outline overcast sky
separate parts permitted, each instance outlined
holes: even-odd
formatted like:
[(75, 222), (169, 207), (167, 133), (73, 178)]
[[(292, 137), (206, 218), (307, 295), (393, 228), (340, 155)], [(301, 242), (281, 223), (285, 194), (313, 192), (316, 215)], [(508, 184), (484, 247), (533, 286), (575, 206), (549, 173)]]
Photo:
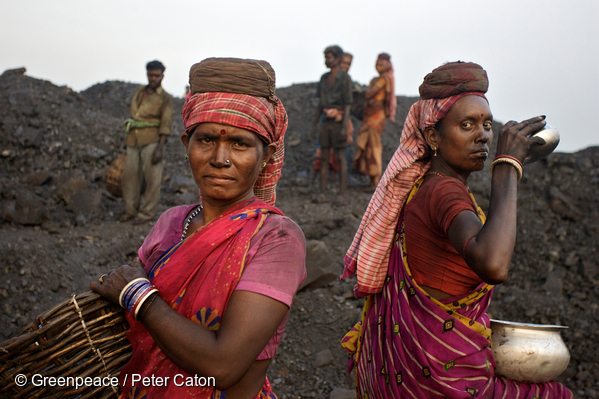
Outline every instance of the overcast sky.
[(599, 98), (599, 0), (519, 0), (481, 1), (442, 0), (334, 1), (321, 0), (285, 1), (181, 1), (3, 0), (0, 16), (0, 71), (25, 65), (28, 75), (81, 91), (96, 83), (112, 79), (146, 84), (145, 62), (160, 59), (167, 66), (163, 86), (169, 93), (181, 97), (187, 82), (189, 67), (207, 57), (222, 56), (264, 59), (270, 62), (277, 73), (277, 87), (316, 81), (325, 70), (322, 50), (330, 44), (337, 44), (355, 56), (350, 74), (354, 80), (366, 84), (376, 75), (374, 66), (377, 54), (384, 51), (390, 53), (396, 70), (396, 94), (415, 96), (424, 76), (434, 68), (447, 61), (463, 60), (477, 62), (487, 70), (490, 81), (488, 96), (495, 119), (504, 122), (545, 114), (548, 122), (560, 129), (561, 141), (558, 151), (568, 152), (599, 144), (598, 120)]

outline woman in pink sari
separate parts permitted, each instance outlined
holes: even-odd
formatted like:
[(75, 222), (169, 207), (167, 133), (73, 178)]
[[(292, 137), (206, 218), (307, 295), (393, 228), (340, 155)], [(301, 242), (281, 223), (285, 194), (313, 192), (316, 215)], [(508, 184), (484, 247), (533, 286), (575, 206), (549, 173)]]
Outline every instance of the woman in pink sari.
[(487, 312), (494, 286), (505, 281), (514, 247), (516, 234), (517, 183), (522, 175), (522, 163), (530, 147), (543, 141), (531, 136), (545, 126), (544, 115), (521, 122), (509, 121), (498, 134), (497, 155), (492, 164), (492, 191), (488, 218), (480, 211), (467, 187), (468, 175), (483, 168), (493, 136), (491, 128), (493, 119), (485, 93), (488, 87), (487, 73), (476, 63), (453, 62), (441, 66), (426, 76), (420, 88), (420, 100), (412, 106), (405, 122), (400, 145), (390, 162), (375, 192), (352, 244), (346, 255), (344, 277), (357, 274), (356, 296), (367, 296), (361, 321), (343, 338), (342, 344), (352, 355), (348, 368), (356, 368), (356, 387), (359, 398), (572, 398), (571, 392), (559, 383), (530, 384), (513, 381), (494, 375), (495, 364), (490, 347), (491, 330)]
[(227, 59), (208, 59), (191, 67), (190, 88), (183, 110), (183, 118), (186, 131), (181, 136), (192, 173), (201, 193), (202, 204), (172, 208), (162, 215), (140, 248), (138, 261), (112, 272), (91, 285), (91, 289), (125, 308), (130, 328), (128, 336), (133, 348), (133, 357), (120, 373), (121, 398), (275, 398), (265, 373), (281, 340), (288, 313), (296, 291), (305, 277), (305, 246), (303, 234), (297, 225), (275, 207), (276, 185), (281, 173), (284, 153), (284, 134), (287, 127), (287, 113), (275, 95), (274, 71), (266, 61)]

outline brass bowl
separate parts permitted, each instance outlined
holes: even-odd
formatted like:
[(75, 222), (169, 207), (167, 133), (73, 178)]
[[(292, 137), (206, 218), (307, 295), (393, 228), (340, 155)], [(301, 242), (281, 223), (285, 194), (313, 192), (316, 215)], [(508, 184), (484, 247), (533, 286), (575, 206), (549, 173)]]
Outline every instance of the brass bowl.
[(495, 374), (518, 382), (537, 383), (549, 382), (557, 377), (567, 368), (570, 358), (570, 354), (559, 332), (569, 327), (554, 325), (542, 325), (495, 320), (491, 320), (492, 338), (492, 350), (496, 365)]
[(560, 137), (558, 130), (554, 127), (549, 125), (545, 125), (545, 127), (541, 130), (532, 136), (544, 138), (546, 144), (540, 145), (534, 145), (530, 148), (527, 156), (523, 162), (527, 164), (535, 162), (542, 159), (546, 157), (553, 152), (559, 143)]

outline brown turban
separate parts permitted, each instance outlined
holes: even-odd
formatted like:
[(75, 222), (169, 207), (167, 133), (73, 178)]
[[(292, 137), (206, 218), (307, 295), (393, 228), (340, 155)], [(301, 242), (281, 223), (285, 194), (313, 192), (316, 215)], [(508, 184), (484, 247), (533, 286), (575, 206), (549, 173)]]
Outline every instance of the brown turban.
[(228, 93), (243, 94), (258, 97), (264, 97), (275, 103), (274, 97), (275, 93), (275, 71), (268, 62), (259, 60), (228, 58), (209, 58), (192, 66), (190, 70), (189, 78), (191, 93), (221, 92)]
[(441, 99), (467, 92), (475, 92), (486, 93), (488, 86), (488, 78), (485, 70), (478, 64), (459, 61), (444, 64), (425, 76), (424, 81), (419, 88), (420, 100), (431, 99)]

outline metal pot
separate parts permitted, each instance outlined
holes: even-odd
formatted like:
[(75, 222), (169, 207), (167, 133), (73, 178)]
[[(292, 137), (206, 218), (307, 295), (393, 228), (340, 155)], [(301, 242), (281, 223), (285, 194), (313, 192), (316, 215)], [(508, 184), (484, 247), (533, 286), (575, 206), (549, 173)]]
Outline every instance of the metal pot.
[(542, 325), (495, 320), (491, 320), (492, 338), (492, 350), (496, 365), (495, 374), (517, 382), (539, 383), (552, 381), (557, 377), (567, 368), (570, 358), (569, 351), (558, 332), (569, 327), (554, 325)]
[(544, 158), (553, 152), (559, 143), (560, 137), (558, 130), (554, 127), (549, 125), (545, 125), (543, 129), (532, 136), (544, 138), (546, 144), (540, 145), (535, 145), (530, 148), (527, 156), (524, 161), (525, 164), (532, 163)]

